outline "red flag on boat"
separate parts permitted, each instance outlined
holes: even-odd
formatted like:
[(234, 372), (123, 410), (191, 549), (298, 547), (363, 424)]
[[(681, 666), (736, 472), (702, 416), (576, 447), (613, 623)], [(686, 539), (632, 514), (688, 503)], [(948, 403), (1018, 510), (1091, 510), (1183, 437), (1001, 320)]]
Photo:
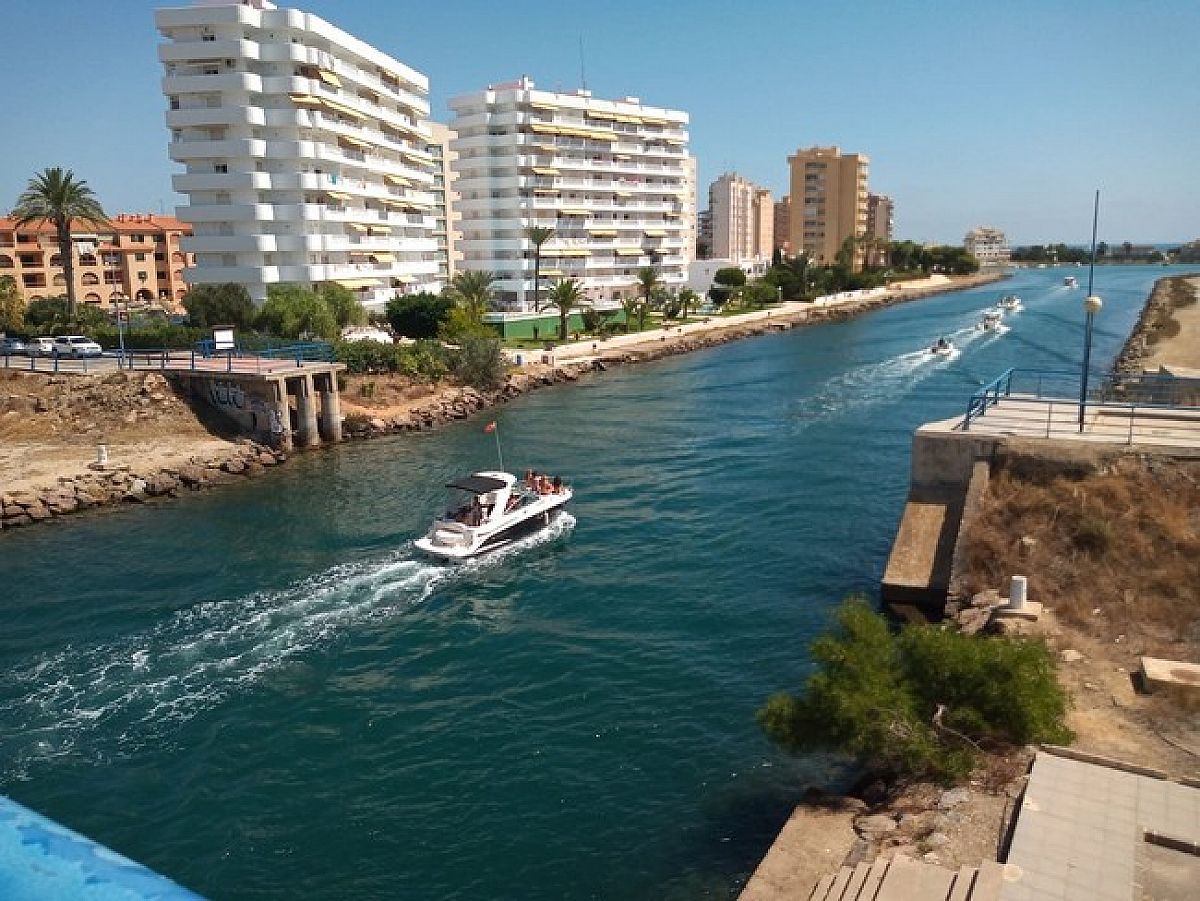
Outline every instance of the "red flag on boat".
[(494, 433), (497, 427), (495, 421), (491, 421), (486, 425), (484, 429), (485, 433)]

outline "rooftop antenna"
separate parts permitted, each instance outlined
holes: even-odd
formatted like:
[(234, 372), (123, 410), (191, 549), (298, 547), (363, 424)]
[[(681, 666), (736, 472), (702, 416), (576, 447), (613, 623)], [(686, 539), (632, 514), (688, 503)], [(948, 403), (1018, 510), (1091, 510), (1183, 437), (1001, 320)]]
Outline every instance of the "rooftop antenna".
[(587, 85), (585, 65), (584, 46), (584, 41), (581, 32), (579, 38), (580, 72), (581, 70), (581, 87), (583, 90), (587, 90)]

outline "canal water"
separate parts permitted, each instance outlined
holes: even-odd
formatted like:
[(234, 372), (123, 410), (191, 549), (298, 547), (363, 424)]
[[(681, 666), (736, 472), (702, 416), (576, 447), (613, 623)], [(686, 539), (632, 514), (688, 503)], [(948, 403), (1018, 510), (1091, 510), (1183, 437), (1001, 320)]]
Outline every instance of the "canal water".
[[(1008, 282), (887, 309), (851, 321), (755, 338), (546, 390), (437, 433), (374, 441), (302, 456), (257, 480), (170, 503), (116, 510), (2, 536), (0, 547), (0, 791), (214, 898), (623, 899), (731, 897), (751, 871), (806, 783), (836, 777), (836, 762), (781, 755), (758, 732), (753, 712), (772, 691), (797, 687), (807, 672), (806, 646), (844, 595), (875, 590), (905, 496), (911, 431), (923, 421), (959, 414), (971, 392), (1007, 367), (1073, 368), (1081, 357), (1083, 289), (1062, 288), (1063, 269), (1024, 271)], [(482, 425), (497, 420), (508, 464), (564, 474), (577, 488), (572, 519), (500, 556), (452, 570), (421, 561), (410, 546), (440, 505), (447, 478), (494, 464), (494, 444)], [(1110, 364), (1162, 267), (1098, 269), (1096, 290), (1107, 300), (1096, 327), (1095, 364)], [(1010, 291), (1027, 305), (998, 336), (974, 330), (981, 313)], [(924, 349), (941, 334), (958, 342), (957, 358), (935, 361)]]

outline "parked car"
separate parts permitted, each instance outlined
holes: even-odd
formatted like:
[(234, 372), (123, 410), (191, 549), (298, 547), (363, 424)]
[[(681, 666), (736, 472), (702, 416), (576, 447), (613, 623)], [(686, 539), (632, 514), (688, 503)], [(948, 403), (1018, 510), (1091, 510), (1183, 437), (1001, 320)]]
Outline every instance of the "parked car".
[(0, 355), (22, 354), (26, 353), (26, 344), (18, 338), (6, 337), (0, 340)]
[(31, 338), (26, 343), (25, 352), (29, 357), (44, 356), (48, 356), (52, 354), (54, 350), (54, 340), (52, 337), (43, 336)]
[(100, 345), (84, 336), (76, 335), (57, 336), (53, 343), (53, 347), (60, 356), (69, 356), (78, 358), (85, 357), (98, 357), (103, 353)]

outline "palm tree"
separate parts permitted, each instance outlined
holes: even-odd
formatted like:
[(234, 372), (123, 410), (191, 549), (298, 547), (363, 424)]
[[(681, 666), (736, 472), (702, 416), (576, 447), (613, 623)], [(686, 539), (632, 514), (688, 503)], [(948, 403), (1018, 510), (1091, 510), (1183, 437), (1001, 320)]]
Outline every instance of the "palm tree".
[(106, 226), (108, 219), (94, 193), (84, 180), (77, 180), (71, 170), (55, 167), (47, 169), (30, 179), (27, 188), (19, 197), (12, 214), (17, 229), (33, 223), (48, 222), (55, 228), (57, 244), (62, 261), (67, 297), (67, 315), (73, 322), (76, 314), (76, 299), (71, 234), (72, 220), (79, 220), (98, 228)]
[(471, 320), (476, 323), (482, 323), (483, 314), (487, 312), (491, 304), (493, 293), (492, 287), (495, 277), (491, 272), (479, 270), (462, 270), (453, 277), (450, 292), (458, 304), (464, 309)]
[(559, 315), (559, 341), (566, 341), (568, 336), (568, 318), (571, 311), (579, 306), (584, 298), (579, 279), (566, 279), (557, 283), (550, 291), (545, 307), (554, 307), (558, 309)]
[(625, 316), (625, 322), (626, 332), (630, 331), (634, 323), (635, 319), (644, 319), (640, 312), (644, 305), (644, 301), (639, 297), (635, 295), (628, 297), (624, 297), (618, 298)]
[(680, 304), (681, 313), (680, 316), (681, 320), (686, 323), (689, 308), (695, 305), (701, 298), (691, 288), (685, 287), (679, 291), (677, 298)]
[(639, 308), (639, 329), (645, 329), (645, 319), (652, 305), (654, 291), (660, 284), (656, 270), (652, 266), (640, 267), (637, 273), (637, 281), (642, 291), (643, 301)]
[(542, 247), (555, 233), (553, 228), (541, 226), (533, 226), (526, 229), (526, 238), (532, 243), (534, 251), (535, 275), (534, 308), (540, 310), (540, 264)]

